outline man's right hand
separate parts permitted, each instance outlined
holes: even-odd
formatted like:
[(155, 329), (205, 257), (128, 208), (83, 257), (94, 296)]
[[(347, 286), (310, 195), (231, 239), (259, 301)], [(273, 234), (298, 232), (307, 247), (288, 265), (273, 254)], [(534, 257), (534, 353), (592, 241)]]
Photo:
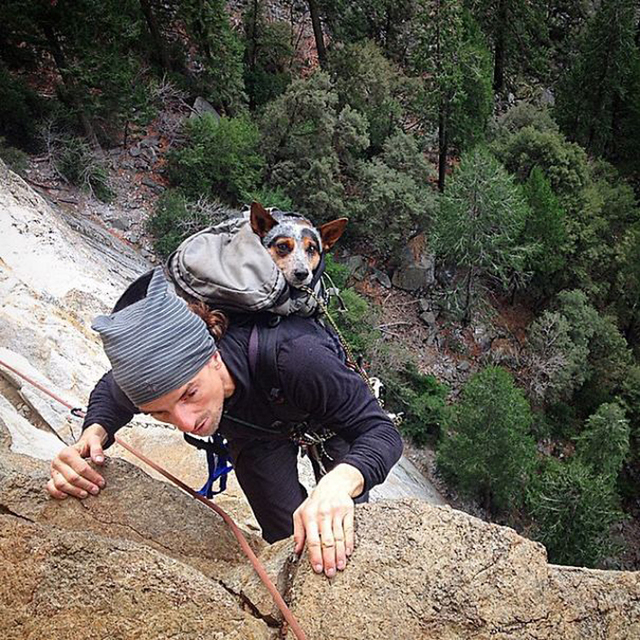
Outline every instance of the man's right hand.
[(108, 435), (105, 429), (99, 424), (93, 424), (84, 430), (80, 438), (75, 444), (64, 448), (51, 463), (51, 477), (46, 486), (48, 492), (54, 499), (65, 499), (70, 495), (81, 499), (86, 498), (89, 494), (96, 495), (106, 484), (104, 478), (91, 467), (87, 459), (99, 465), (104, 463), (103, 445)]

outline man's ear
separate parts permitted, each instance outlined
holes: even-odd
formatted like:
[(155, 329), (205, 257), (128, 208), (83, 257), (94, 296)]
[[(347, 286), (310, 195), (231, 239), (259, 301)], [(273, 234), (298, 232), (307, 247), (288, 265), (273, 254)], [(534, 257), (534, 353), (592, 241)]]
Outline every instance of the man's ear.
[(216, 370), (221, 368), (222, 364), (222, 360), (220, 354), (220, 353), (217, 349), (212, 355), (210, 361), (212, 365)]
[(273, 217), (259, 202), (253, 202), (251, 205), (250, 222), (253, 232), (261, 238), (264, 238), (273, 227), (277, 225), (277, 221)]
[(322, 242), (322, 247), (323, 251), (327, 251), (336, 243), (343, 233), (348, 221), (348, 218), (340, 218), (322, 225), (319, 229)]

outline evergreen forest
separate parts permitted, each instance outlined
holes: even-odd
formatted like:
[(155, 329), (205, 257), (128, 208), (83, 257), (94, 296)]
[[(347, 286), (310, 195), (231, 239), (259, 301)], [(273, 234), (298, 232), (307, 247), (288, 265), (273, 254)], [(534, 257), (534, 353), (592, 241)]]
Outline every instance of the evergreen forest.
[[(133, 185), (122, 181), (122, 167), (151, 186), (144, 225), (158, 261), (169, 254), (183, 238), (255, 200), (269, 207), (298, 211), (319, 224), (344, 215), (350, 222), (327, 271), (343, 293), (334, 306), (342, 332), (386, 386), (386, 409), (404, 415), (400, 428), (413, 447), (434, 452), (434, 470), (455, 504), (545, 543), (551, 563), (640, 570), (640, 111), (640, 3), (634, 0), (113, 0), (4, 0), (0, 6), (0, 159), (38, 187), (34, 167), (47, 165), (52, 179), (75, 188), (102, 206), (119, 201)], [(407, 308), (431, 301), (425, 312), (438, 335), (424, 346), (405, 343), (385, 316), (382, 301), (392, 294), (379, 284), (400, 268), (408, 245), (426, 247), (433, 265), (434, 281), (406, 297)], [(419, 353), (428, 347), (464, 366), (465, 379), (453, 385), (425, 367)], [(481, 331), (494, 335), (486, 346), (478, 344)], [(148, 159), (139, 171), (138, 154)]]

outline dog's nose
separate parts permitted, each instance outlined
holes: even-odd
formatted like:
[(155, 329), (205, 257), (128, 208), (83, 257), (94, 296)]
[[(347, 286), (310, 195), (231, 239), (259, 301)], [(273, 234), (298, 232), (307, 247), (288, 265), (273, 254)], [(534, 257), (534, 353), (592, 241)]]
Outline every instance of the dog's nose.
[(309, 274), (309, 271), (305, 269), (306, 270), (296, 270), (294, 271), (294, 275), (297, 280), (302, 281), (306, 279)]

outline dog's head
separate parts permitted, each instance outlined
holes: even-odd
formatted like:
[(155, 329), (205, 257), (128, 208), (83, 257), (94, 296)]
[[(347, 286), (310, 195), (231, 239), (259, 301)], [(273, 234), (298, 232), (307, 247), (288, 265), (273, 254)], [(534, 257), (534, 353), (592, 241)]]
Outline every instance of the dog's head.
[(310, 284), (314, 271), (319, 265), (322, 253), (327, 251), (335, 244), (342, 234), (347, 222), (347, 218), (341, 218), (325, 224), (318, 229), (308, 220), (298, 214), (266, 209), (255, 201), (251, 206), (250, 224), (253, 230), (259, 237), (290, 285), (297, 288)]

